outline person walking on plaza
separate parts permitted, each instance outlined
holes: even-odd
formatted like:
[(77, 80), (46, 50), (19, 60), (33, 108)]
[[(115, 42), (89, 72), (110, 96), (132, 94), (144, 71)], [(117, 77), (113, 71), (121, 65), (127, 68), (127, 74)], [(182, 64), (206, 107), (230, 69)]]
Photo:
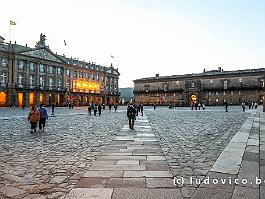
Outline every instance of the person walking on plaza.
[(114, 107), (116, 113), (118, 106), (115, 104)]
[(245, 104), (246, 103), (242, 102), (242, 111), (245, 112)]
[(140, 107), (141, 116), (143, 116), (143, 104), (141, 102)]
[(110, 112), (112, 107), (110, 103), (109, 105), (109, 110)]
[(156, 104), (154, 104), (154, 112), (156, 109)]
[(224, 102), (225, 108), (225, 112), (228, 112), (228, 103), (226, 102)]
[(55, 106), (53, 102), (52, 107), (52, 115), (54, 115), (54, 112)]
[(127, 115), (129, 122), (129, 128), (133, 130), (134, 128), (133, 129), (134, 125), (134, 121), (136, 118), (136, 114), (137, 110), (135, 109), (133, 105), (129, 104), (127, 108)]
[(38, 111), (39, 111), (40, 115), (39, 125), (39, 129), (40, 131), (44, 131), (45, 129), (46, 120), (48, 119), (48, 115), (47, 110), (42, 106), (44, 105), (40, 105), (40, 107)]
[(88, 106), (88, 112), (91, 117), (91, 115), (92, 107), (90, 103)]
[(98, 113), (100, 117), (101, 114), (101, 110), (102, 108), (100, 104), (99, 104), (98, 109)]
[(105, 104), (102, 105), (104, 112), (105, 110)]
[(94, 107), (94, 116), (96, 116), (98, 107), (97, 108), (97, 104), (95, 104)]
[(254, 104), (256, 110), (258, 106), (258, 103), (256, 102)]
[(37, 121), (38, 122), (40, 118), (40, 113), (37, 111), (36, 106), (32, 106), (31, 110), (28, 115), (28, 121), (29, 121), (31, 125), (31, 129), (30, 133), (33, 133), (33, 131), (36, 132)]

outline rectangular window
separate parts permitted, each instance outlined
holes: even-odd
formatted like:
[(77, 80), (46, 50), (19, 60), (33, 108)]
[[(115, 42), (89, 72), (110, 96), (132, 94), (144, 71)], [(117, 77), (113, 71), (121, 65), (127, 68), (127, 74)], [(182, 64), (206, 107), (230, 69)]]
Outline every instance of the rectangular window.
[(40, 76), (40, 87), (44, 87), (45, 85), (45, 80), (44, 76)]
[(191, 83), (191, 87), (194, 88), (195, 84), (193, 83)]
[(23, 84), (23, 75), (24, 74), (20, 73), (18, 75), (18, 85), (22, 86)]
[(57, 81), (57, 87), (60, 87), (58, 88), (62, 87), (62, 80), (59, 78)]
[(83, 78), (83, 72), (80, 72), (79, 75), (80, 78)]
[(239, 83), (242, 83), (242, 78), (239, 78)]
[(216, 93), (217, 96), (219, 94), (217, 90)]
[(231, 95), (233, 95), (233, 91), (231, 91)]
[(6, 72), (2, 72), (1, 75), (1, 84), (6, 84), (7, 82), (7, 73)]
[(238, 91), (238, 95), (241, 95), (241, 91)]
[(68, 68), (66, 71), (66, 74), (69, 78), (70, 76), (70, 70)]
[(30, 65), (29, 70), (31, 71), (35, 71), (36, 64), (31, 62), (30, 61), (29, 67)]
[(60, 67), (57, 68), (58, 75), (62, 75), (63, 73), (63, 69)]
[(209, 96), (211, 96), (211, 92), (209, 91), (208, 95), (209, 93)]
[(49, 73), (52, 74), (54, 73), (54, 66), (49, 66)]
[(73, 73), (73, 77), (77, 77), (77, 71), (74, 71)]
[(48, 86), (51, 87), (53, 87), (53, 78), (50, 77), (48, 82)]
[(223, 95), (226, 95), (226, 92), (224, 90)]
[(180, 82), (178, 81), (176, 81), (176, 86), (179, 86)]
[(19, 60), (18, 63), (18, 69), (19, 69), (23, 70), (25, 66), (25, 61)]
[(211, 78), (210, 83), (213, 84), (213, 80)]
[(45, 71), (46, 65), (40, 64), (40, 68), (39, 69), (41, 73), (45, 73)]
[(29, 84), (30, 86), (34, 86), (35, 81), (34, 80), (34, 75), (30, 75), (29, 80)]
[(8, 63), (6, 58), (2, 58), (1, 60), (0, 58), (0, 66), (5, 67), (7, 67)]

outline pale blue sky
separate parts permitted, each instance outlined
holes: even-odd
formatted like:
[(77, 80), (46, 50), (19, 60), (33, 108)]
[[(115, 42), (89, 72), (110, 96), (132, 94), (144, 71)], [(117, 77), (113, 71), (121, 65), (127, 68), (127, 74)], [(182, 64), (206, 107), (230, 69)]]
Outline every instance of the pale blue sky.
[[(120, 87), (133, 86), (132, 80), (140, 78), (154, 76), (157, 72), (161, 75), (170, 75), (202, 72), (203, 68), (214, 69), (221, 66), (225, 70), (232, 70), (265, 67), (265, 1), (261, 0), (159, 0), (67, 0), (48, 0), (44, 1), (36, 0), (9, 0), (1, 3), (0, 24), (0, 34), (8, 40), (9, 20), (17, 21), (17, 26), (11, 28), (11, 40), (23, 44), (35, 45), (40, 33), (46, 33), (47, 41), (52, 51), (69, 56), (77, 57), (81, 60), (92, 61), (102, 65), (110, 65), (111, 61), (117, 67), (121, 73), (120, 80)], [(64, 46), (63, 40), (67, 41), (67, 47)], [(109, 56), (114, 55), (114, 60)]]

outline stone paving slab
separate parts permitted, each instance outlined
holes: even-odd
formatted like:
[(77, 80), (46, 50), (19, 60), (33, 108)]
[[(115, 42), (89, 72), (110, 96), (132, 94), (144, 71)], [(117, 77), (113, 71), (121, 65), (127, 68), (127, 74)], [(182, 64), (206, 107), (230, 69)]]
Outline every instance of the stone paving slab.
[(112, 194), (113, 190), (114, 189), (108, 188), (73, 188), (70, 193), (66, 198), (67, 199), (111, 199)]
[[(148, 120), (144, 117), (138, 117), (135, 123), (135, 130), (133, 131), (126, 127), (121, 130), (113, 140), (101, 155), (97, 159), (94, 163), (84, 175), (77, 183), (76, 186), (69, 195), (70, 198), (82, 195), (89, 197), (95, 194), (95, 196), (100, 197), (100, 191), (103, 190), (102, 197), (108, 198), (111, 191), (113, 190), (112, 197), (110, 198), (139, 198), (143, 199), (150, 198), (182, 198), (180, 191), (174, 183), (172, 174), (169, 168), (165, 158), (162, 152), (156, 136), (152, 133), (152, 129)], [(109, 149), (117, 148), (117, 152), (109, 152)], [(146, 133), (147, 129), (151, 133)], [(137, 124), (141, 121), (141, 125)], [(112, 188), (110, 189), (102, 189), (104, 188)]]

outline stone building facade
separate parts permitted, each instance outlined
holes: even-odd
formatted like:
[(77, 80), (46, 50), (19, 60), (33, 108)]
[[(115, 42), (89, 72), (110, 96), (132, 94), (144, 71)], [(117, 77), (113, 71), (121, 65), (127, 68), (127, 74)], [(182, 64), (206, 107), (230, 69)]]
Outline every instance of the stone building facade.
[(41, 34), (40, 41), (36, 44), (35, 48), (8, 43), (0, 42), (0, 106), (23, 106), (37, 105), (41, 104), (46, 105), (56, 104), (58, 106), (65, 106), (71, 102), (76, 106), (88, 105), (90, 103), (113, 104), (118, 102), (119, 93), (118, 82), (120, 73), (112, 65), (108, 67), (97, 65), (92, 62), (79, 61), (78, 59), (68, 58), (63, 55), (58, 55), (57, 53), (53, 53), (45, 43), (45, 35)]
[(136, 103), (153, 104), (161, 104), (168, 105), (170, 104), (180, 106), (189, 106), (193, 103), (203, 103), (207, 105), (223, 105), (225, 101), (230, 104), (240, 104), (243, 102), (254, 102), (263, 103), (264, 93), (265, 68), (233, 71), (224, 71), (220, 68), (217, 69), (219, 70), (205, 71), (203, 73), (182, 75), (165, 76), (161, 77), (157, 74), (156, 77), (145, 78), (134, 80), (134, 91)]

